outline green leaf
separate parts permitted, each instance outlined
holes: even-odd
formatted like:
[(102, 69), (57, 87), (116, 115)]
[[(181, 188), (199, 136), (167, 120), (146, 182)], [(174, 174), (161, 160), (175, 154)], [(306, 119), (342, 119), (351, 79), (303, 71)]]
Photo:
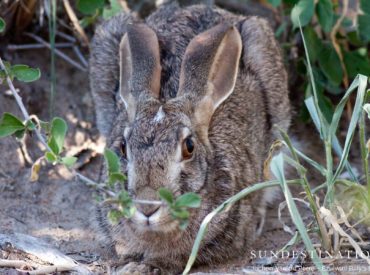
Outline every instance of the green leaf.
[(50, 138), (48, 144), (49, 146), (56, 155), (58, 155), (62, 152), (65, 138), (67, 131), (68, 128), (66, 122), (62, 119), (57, 117), (52, 120), (51, 127)]
[(323, 47), (319, 55), (319, 65), (321, 69), (324, 74), (333, 85), (338, 86), (341, 84), (343, 76), (343, 70), (342, 72), (341, 62), (336, 52), (332, 46), (330, 45), (323, 45)]
[(306, 25), (310, 22), (312, 17), (314, 13), (314, 0), (300, 0), (294, 7), (291, 12), (291, 18), (293, 25), (294, 29), (295, 28), (299, 27), (299, 21), (302, 27)]
[(120, 173), (114, 172), (116, 173), (111, 173), (109, 177), (109, 180), (112, 182), (125, 182), (126, 180), (126, 176), (121, 173)]
[(65, 157), (61, 158), (61, 163), (68, 167), (69, 168), (71, 167), (76, 163), (77, 159), (77, 158), (72, 156), (70, 157)]
[(273, 7), (277, 7), (281, 5), (282, 1), (283, 0), (268, 0), (268, 1)]
[(332, 1), (330, 0), (319, 0), (316, 7), (317, 14), (319, 22), (322, 27), (322, 28), (326, 33), (330, 32), (331, 29), (333, 25), (333, 21), (334, 17)]
[(186, 193), (177, 198), (175, 202), (175, 207), (187, 207), (196, 208), (200, 206), (201, 202), (201, 198), (198, 194), (192, 193)]
[(304, 35), (306, 42), (307, 47), (309, 56), (311, 63), (314, 63), (317, 59), (322, 48), (322, 43), (314, 29), (310, 26), (307, 26), (304, 30)]
[(25, 126), (21, 120), (15, 116), (9, 113), (4, 113), (1, 120), (0, 125), (0, 138), (3, 137), (9, 136), (13, 134), (18, 131), (26, 129), (25, 128)]
[(179, 219), (184, 220), (189, 218), (190, 214), (187, 210), (181, 209), (173, 209), (172, 208), (171, 213), (176, 219)]
[(368, 0), (360, 0), (360, 6), (362, 11), (366, 14), (370, 14), (370, 1)]
[(6, 24), (4, 20), (0, 17), (0, 33), (4, 32), (6, 27)]
[(131, 207), (127, 207), (123, 208), (122, 212), (124, 217), (129, 219), (130, 218), (134, 215), (136, 211), (136, 207), (130, 206)]
[(57, 156), (52, 152), (46, 152), (45, 155), (45, 157), (48, 162), (53, 164), (54, 163), (57, 161)]
[(23, 130), (19, 130), (15, 132), (14, 131), (14, 136), (19, 139), (22, 139), (23, 138), (26, 131), (26, 129), (21, 129)]
[(124, 207), (132, 206), (133, 204), (132, 198), (130, 196), (127, 191), (124, 190), (120, 192), (118, 196), (118, 199), (121, 206)]
[(28, 65), (13, 65), (10, 70), (12, 75), (18, 79), (19, 81), (26, 82), (32, 82), (39, 79), (41, 75), (41, 73), (39, 69), (30, 68)]
[(360, 36), (361, 39), (365, 42), (369, 42), (370, 40), (370, 14), (367, 14), (363, 15), (359, 15), (358, 18), (358, 28)]
[(119, 173), (120, 171), (120, 160), (116, 153), (113, 151), (109, 149), (105, 149), (104, 153), (104, 157), (107, 165), (109, 174), (115, 173)]
[(358, 52), (356, 51), (352, 51), (354, 52), (344, 52), (343, 57), (344, 57), (344, 61), (348, 74), (349, 77), (353, 79), (354, 78), (359, 74), (361, 74), (369, 76), (370, 74), (370, 61), (367, 55), (363, 56)]
[(29, 120), (27, 121), (26, 121), (25, 125), (27, 129), (28, 130), (32, 131), (36, 129), (36, 126), (34, 122), (31, 121), (33, 120)]
[(103, 17), (104, 19), (108, 19), (114, 16), (122, 11), (122, 7), (117, 0), (110, 0), (110, 4), (111, 8), (110, 9), (106, 8), (103, 11)]
[(48, 143), (48, 145), (54, 154), (59, 155), (60, 151), (59, 153), (59, 148), (56, 142), (54, 137), (50, 137)]
[(89, 15), (89, 14), (93, 14), (97, 11), (96, 10), (104, 7), (104, 0), (78, 0), (77, 4), (77, 8), (81, 13)]
[(158, 193), (161, 199), (166, 202), (170, 205), (172, 205), (174, 201), (173, 195), (171, 191), (165, 188), (160, 188), (158, 191)]
[(119, 221), (124, 215), (121, 211), (114, 209), (113, 209), (108, 212), (108, 218), (112, 223), (117, 224)]

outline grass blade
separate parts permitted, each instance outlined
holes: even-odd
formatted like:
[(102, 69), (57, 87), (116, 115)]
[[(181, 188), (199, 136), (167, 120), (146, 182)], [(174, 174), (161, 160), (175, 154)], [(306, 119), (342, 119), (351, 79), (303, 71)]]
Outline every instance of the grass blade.
[(284, 154), (280, 153), (272, 159), (271, 164), (271, 168), (272, 172), (279, 181), (284, 195), (286, 200), (291, 217), (298, 230), (303, 241), (307, 249), (312, 257), (314, 263), (318, 269), (323, 274), (328, 274), (323, 267), (323, 264), (318, 256), (308, 235), (304, 224), (300, 214), (294, 201), (291, 193), (288, 187), (287, 181), (286, 181), (284, 173), (284, 162), (283, 155)]
[[(333, 178), (334, 181), (342, 171), (344, 166), (345, 161), (347, 161), (349, 151), (353, 138), (355, 130), (361, 116), (363, 110), (362, 107), (363, 107), (366, 93), (366, 89), (368, 78), (362, 75), (357, 76), (359, 82), (355, 104), (350, 123), (348, 128), (345, 142), (342, 156), (339, 163)], [(354, 90), (349, 90), (347, 97)], [(334, 129), (331, 130), (334, 131)]]
[[(326, 126), (325, 121), (327, 125), (327, 123), (319, 107), (318, 100), (318, 95), (312, 69), (310, 60), (308, 50), (304, 36), (301, 25), (300, 20), (299, 21), (299, 28), (303, 43), (306, 57), (308, 70), (312, 89), (313, 93), (313, 104), (314, 108), (310, 108), (313, 110), (313, 109), (317, 110), (315, 112), (317, 116), (317, 118), (316, 116), (317, 122), (314, 123), (321, 122), (317, 125)], [(320, 137), (325, 138), (327, 135), (326, 128), (322, 127), (317, 128), (319, 129)], [(309, 108), (310, 114), (311, 112)]]

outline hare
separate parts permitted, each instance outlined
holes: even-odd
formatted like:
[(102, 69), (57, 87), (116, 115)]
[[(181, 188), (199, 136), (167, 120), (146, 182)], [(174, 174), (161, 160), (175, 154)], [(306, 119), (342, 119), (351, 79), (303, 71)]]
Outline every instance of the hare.
[[(158, 200), (157, 191), (160, 187), (167, 187), (177, 196), (187, 192), (194, 192), (202, 196), (201, 208), (192, 210), (188, 226), (184, 231), (180, 230), (166, 207), (155, 205), (137, 205), (137, 211), (131, 219), (122, 219), (118, 225), (112, 225), (107, 221), (104, 209), (100, 209), (98, 219), (107, 237), (118, 251), (123, 266), (121, 274), (175, 274), (181, 272), (185, 266), (200, 224), (206, 215), (228, 198), (252, 184), (263, 180), (263, 164), (271, 144), (275, 138), (274, 123), (287, 130), (290, 122), (290, 109), (287, 85), (287, 77), (280, 51), (269, 24), (262, 18), (237, 16), (217, 8), (198, 5), (182, 9), (174, 5), (164, 5), (144, 21), (129, 14), (121, 14), (103, 23), (96, 31), (91, 47), (90, 70), (90, 84), (96, 107), (97, 124), (101, 134), (105, 136), (109, 147), (121, 155), (122, 169), (128, 175), (127, 189), (134, 199)], [(269, 194), (257, 192), (240, 201), (227, 212), (215, 217), (209, 227), (196, 260), (196, 264), (212, 265), (240, 255), (251, 249)]]

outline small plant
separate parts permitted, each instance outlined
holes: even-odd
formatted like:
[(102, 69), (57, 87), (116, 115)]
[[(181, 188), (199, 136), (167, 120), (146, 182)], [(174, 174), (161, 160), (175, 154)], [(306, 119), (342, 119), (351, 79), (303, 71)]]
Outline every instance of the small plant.
[[(46, 151), (44, 155), (37, 160), (32, 166), (31, 181), (37, 181), (42, 159), (54, 165), (60, 164), (65, 166), (81, 179), (94, 186), (106, 192), (110, 196), (102, 203), (108, 203), (116, 206), (108, 212), (108, 216), (112, 222), (118, 222), (122, 217), (130, 218), (135, 213), (136, 209), (135, 204), (141, 203), (150, 204), (167, 204), (174, 219), (178, 220), (180, 228), (185, 229), (187, 225), (190, 214), (187, 208), (195, 208), (200, 206), (201, 200), (199, 196), (193, 193), (186, 193), (175, 199), (175, 198), (170, 190), (162, 188), (158, 191), (159, 196), (164, 202), (156, 201), (133, 200), (125, 189), (126, 176), (121, 171), (121, 166), (119, 157), (110, 149), (105, 149), (104, 156), (108, 172), (108, 181), (102, 184), (96, 183), (75, 171), (73, 167), (77, 160), (75, 156), (66, 156), (64, 149), (65, 138), (68, 130), (68, 126), (64, 119), (57, 117), (53, 118), (50, 123), (42, 121), (35, 115), (29, 115), (20, 97), (15, 90), (12, 81), (15, 78), (20, 81), (27, 82), (35, 81), (40, 77), (40, 73), (39, 69), (30, 68), (26, 65), (11, 65), (7, 62), (3, 62), (0, 57), (0, 83), (6, 81), (24, 115), (25, 121), (9, 113), (4, 113), (0, 121), (0, 137), (14, 136), (18, 139), (22, 139), (27, 133), (34, 132), (44, 146)], [(120, 184), (120, 191), (114, 192), (116, 183)]]

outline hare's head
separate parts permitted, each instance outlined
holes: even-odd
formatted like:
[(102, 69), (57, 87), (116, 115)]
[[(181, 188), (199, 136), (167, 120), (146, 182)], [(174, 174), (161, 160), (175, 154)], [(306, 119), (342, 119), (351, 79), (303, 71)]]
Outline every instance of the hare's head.
[[(120, 137), (114, 143), (117, 149), (120, 148), (123, 160), (127, 166), (128, 178), (128, 190), (135, 199), (158, 200), (157, 192), (160, 187), (168, 188), (177, 196), (186, 192), (196, 192), (203, 197), (212, 193), (209, 169), (212, 162), (212, 147), (208, 138), (208, 132), (212, 116), (218, 107), (233, 91), (237, 77), (242, 45), (239, 33), (235, 27), (225, 24), (221, 24), (195, 37), (187, 47), (182, 63), (178, 96), (164, 103), (159, 100), (161, 71), (159, 46), (156, 34), (147, 26), (140, 24), (130, 26), (120, 45), (120, 93), (128, 115), (129, 123)], [(159, 232), (169, 232), (175, 230), (177, 224), (173, 221), (165, 207), (152, 205), (137, 205), (138, 209), (133, 217), (126, 223), (138, 233)]]

